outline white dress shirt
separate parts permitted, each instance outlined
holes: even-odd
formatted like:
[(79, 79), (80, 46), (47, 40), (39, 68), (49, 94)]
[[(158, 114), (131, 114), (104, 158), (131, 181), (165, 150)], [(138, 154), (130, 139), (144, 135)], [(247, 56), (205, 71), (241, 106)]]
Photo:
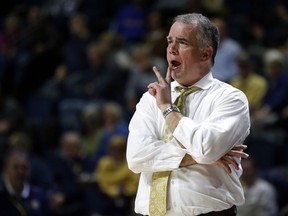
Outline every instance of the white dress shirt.
[[(239, 178), (242, 173), (242, 167), (238, 170), (232, 169), (232, 173), (228, 174), (223, 168), (212, 164), (224, 155), (236, 145), (242, 143), (248, 135), (250, 130), (250, 123), (248, 105), (245, 95), (240, 91), (225, 83), (213, 78), (211, 72), (194, 85), (203, 89), (188, 95), (186, 102), (186, 116), (181, 119), (173, 134), (174, 138), (169, 142), (166, 143), (161, 140), (163, 128), (165, 123), (161, 110), (156, 106), (156, 99), (147, 92), (143, 94), (141, 99), (137, 105), (136, 110), (129, 124), (129, 131), (127, 151), (127, 159), (129, 168), (136, 173), (141, 173), (139, 185), (135, 203), (135, 212), (145, 215), (149, 215), (149, 200), (152, 172), (172, 170), (168, 188), (167, 215), (180, 216), (192, 216), (213, 211), (219, 211), (229, 208), (233, 205), (241, 205), (244, 201), (243, 190)], [(185, 154), (190, 154), (198, 164), (185, 167), (179, 168), (181, 161)], [(172, 97), (173, 102), (179, 94), (175, 87), (180, 85), (175, 81), (171, 83)], [(183, 144), (186, 148), (181, 148), (176, 142), (175, 138)], [(240, 159), (236, 157), (236, 160), (240, 163)]]

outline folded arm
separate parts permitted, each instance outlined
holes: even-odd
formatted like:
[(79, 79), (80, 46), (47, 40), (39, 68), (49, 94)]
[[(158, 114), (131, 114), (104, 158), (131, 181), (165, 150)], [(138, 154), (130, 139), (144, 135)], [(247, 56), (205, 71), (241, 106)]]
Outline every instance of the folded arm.
[[(242, 144), (236, 146), (226, 154), (214, 163), (212, 164), (215, 165), (220, 166), (224, 168), (227, 173), (231, 173), (231, 170), (230, 165), (231, 165), (236, 169), (238, 170), (239, 168), (238, 163), (232, 158), (235, 157), (243, 158), (247, 158), (250, 156), (246, 153), (242, 151), (248, 148), (247, 147), (247, 146)], [(187, 154), (186, 154), (180, 164), (180, 167), (183, 167), (193, 165), (198, 163), (193, 159), (191, 155)]]

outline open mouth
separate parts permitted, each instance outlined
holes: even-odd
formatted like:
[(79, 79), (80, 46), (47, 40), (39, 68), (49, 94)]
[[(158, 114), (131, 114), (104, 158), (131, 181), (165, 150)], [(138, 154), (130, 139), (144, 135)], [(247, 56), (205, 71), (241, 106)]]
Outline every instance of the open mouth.
[(172, 59), (171, 64), (172, 69), (174, 69), (178, 68), (181, 64), (181, 63), (175, 60), (173, 60)]

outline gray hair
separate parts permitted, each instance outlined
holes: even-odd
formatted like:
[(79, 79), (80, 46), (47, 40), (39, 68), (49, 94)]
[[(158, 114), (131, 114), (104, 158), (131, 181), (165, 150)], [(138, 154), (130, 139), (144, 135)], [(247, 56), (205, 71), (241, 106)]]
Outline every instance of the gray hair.
[(191, 25), (193, 27), (198, 27), (196, 38), (199, 43), (200, 48), (212, 47), (213, 48), (213, 52), (211, 60), (213, 66), (214, 60), (216, 55), (219, 44), (219, 31), (218, 29), (208, 18), (201, 14), (197, 13), (188, 13), (190, 14), (185, 14), (176, 16), (173, 21), (173, 23), (178, 22), (179, 22)]

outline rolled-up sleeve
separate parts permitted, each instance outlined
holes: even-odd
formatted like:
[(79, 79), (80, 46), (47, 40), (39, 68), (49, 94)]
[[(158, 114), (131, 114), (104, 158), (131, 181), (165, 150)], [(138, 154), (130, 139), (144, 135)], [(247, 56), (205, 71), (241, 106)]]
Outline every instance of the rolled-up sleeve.
[(247, 99), (242, 92), (234, 91), (212, 98), (211, 97), (213, 109), (210, 107), (205, 107), (205, 101), (200, 104), (198, 109), (199, 111), (194, 114), (194, 118), (185, 117), (181, 119), (173, 134), (176, 139), (179, 140), (196, 162), (202, 164), (210, 164), (218, 160), (237, 144), (242, 143), (248, 135), (250, 126), (249, 112)]
[(172, 139), (170, 142), (164, 143), (161, 138), (164, 121), (162, 114), (156, 105), (155, 100), (153, 104), (154, 98), (148, 94), (144, 94), (140, 101), (137, 105), (136, 110), (130, 122), (129, 127), (129, 133), (127, 147), (127, 153), (126, 155), (129, 169), (136, 173), (143, 172), (148, 172), (163, 171), (172, 170), (178, 168), (181, 161), (187, 151), (181, 148), (177, 143), (175, 139)]

